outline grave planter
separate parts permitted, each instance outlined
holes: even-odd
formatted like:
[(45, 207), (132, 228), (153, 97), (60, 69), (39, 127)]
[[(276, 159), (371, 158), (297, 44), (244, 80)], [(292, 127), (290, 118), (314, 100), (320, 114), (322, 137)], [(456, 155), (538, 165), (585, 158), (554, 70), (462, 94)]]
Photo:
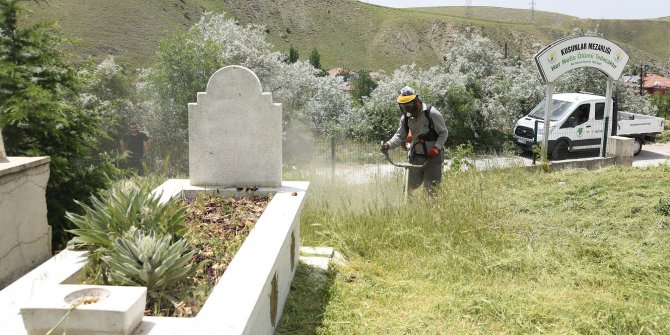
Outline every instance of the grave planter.
[(99, 334), (114, 335), (129, 335), (138, 326), (142, 319), (146, 302), (146, 288), (140, 287), (77, 285), (59, 285), (27, 301), (21, 308), (21, 314), (27, 334), (32, 335), (45, 334), (55, 326), (54, 334), (87, 335)]
[[(213, 290), (198, 315), (194, 318), (144, 317), (131, 334), (141, 335), (200, 334), (272, 334), (280, 319), (293, 277), (298, 266), (300, 233), (300, 215), (309, 182), (283, 182), (281, 188), (259, 188), (253, 192), (257, 195), (273, 194), (272, 199)], [(27, 315), (38, 308), (34, 301), (46, 300), (57, 301), (61, 304), (59, 313), (50, 322), (49, 328), (56, 324), (63, 313), (65, 296), (80, 289), (82, 285), (66, 285), (77, 283), (82, 269), (86, 263), (86, 252), (66, 250), (53, 257), (0, 292), (0, 322), (3, 326), (3, 333), (22, 335), (33, 334), (32, 329), (37, 329)], [(165, 199), (172, 197), (184, 197), (206, 191), (233, 196), (246, 194), (247, 190), (209, 188), (192, 186), (189, 180), (169, 180), (156, 190)], [(93, 306), (86, 306), (80, 310), (93, 310)], [(106, 308), (103, 313), (119, 313)], [(88, 334), (107, 334), (97, 330)], [(107, 316), (96, 316), (96, 319), (107, 319)], [(63, 286), (68, 289), (56, 294)], [(68, 334), (74, 334), (68, 327)]]
[(299, 219), (309, 182), (282, 182), (282, 188), (256, 188), (252, 190), (233, 188), (224, 188), (193, 186), (190, 181), (173, 179), (168, 181), (154, 191), (162, 194), (161, 201), (166, 201), (173, 197), (181, 197), (187, 200), (193, 199), (201, 192), (217, 193), (223, 196), (272, 195), (272, 199), (221, 277), (201, 310), (196, 317), (194, 326), (203, 331), (207, 329), (220, 329), (222, 334), (271, 334), (278, 323), (297, 267), (299, 257), (300, 223)]

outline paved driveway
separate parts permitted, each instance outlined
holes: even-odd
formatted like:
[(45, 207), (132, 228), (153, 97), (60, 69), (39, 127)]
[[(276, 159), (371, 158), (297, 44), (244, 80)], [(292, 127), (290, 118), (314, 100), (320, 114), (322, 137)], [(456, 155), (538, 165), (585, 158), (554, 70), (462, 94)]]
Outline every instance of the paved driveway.
[(664, 163), (670, 163), (669, 159), (670, 157), (670, 143), (656, 143), (652, 144), (647, 144), (643, 145), (642, 150), (639, 155), (634, 157), (633, 166), (638, 167), (657, 165)]

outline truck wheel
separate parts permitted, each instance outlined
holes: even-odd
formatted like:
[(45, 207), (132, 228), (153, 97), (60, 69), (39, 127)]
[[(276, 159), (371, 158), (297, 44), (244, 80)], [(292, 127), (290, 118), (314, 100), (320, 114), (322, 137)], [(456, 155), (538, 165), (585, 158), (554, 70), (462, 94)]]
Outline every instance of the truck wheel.
[(641, 150), (643, 143), (642, 139), (641, 139), (637, 137), (634, 140), (633, 150), (634, 154), (636, 157), (641, 151)]
[(555, 160), (561, 160), (566, 159), (568, 155), (568, 151), (569, 147), (568, 142), (564, 140), (559, 140), (555, 145), (552, 151), (552, 158)]

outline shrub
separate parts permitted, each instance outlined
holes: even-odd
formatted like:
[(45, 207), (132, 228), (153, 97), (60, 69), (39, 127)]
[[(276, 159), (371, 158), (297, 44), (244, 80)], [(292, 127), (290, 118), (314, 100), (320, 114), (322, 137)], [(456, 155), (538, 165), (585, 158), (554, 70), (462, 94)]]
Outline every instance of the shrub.
[(69, 243), (74, 247), (85, 247), (94, 254), (92, 260), (96, 261), (104, 250), (112, 248), (115, 241), (126, 234), (132, 227), (163, 236), (167, 236), (171, 239), (180, 239), (186, 231), (184, 224), (186, 208), (180, 205), (179, 200), (174, 198), (162, 204), (160, 202), (160, 195), (151, 193), (148, 189), (138, 187), (133, 183), (117, 185), (110, 191), (100, 197), (91, 196), (91, 206), (78, 202), (84, 212), (83, 214), (67, 213), (66, 217), (76, 228), (67, 231), (76, 236)]
[(198, 268), (190, 261), (198, 250), (189, 250), (189, 246), (184, 239), (173, 242), (171, 236), (157, 234), (153, 232), (145, 232), (140, 229), (131, 228), (125, 235), (114, 242), (112, 249), (108, 249), (102, 260), (111, 268), (110, 274), (113, 283), (124, 285), (146, 286), (150, 302), (159, 302), (164, 299), (175, 305), (180, 301), (169, 293), (175, 289), (177, 283), (191, 275)]

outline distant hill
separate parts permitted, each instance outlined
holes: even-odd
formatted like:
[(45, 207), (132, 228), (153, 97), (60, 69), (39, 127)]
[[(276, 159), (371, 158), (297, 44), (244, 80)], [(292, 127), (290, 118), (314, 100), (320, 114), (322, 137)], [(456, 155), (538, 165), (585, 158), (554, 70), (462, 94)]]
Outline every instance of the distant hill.
[(78, 44), (74, 52), (83, 56), (103, 57), (109, 54), (117, 55), (121, 59), (137, 66), (147, 64), (154, 55), (160, 39), (179, 29), (185, 30), (198, 20), (205, 11), (221, 12), (223, 8), (219, 1), (215, 0), (52, 0), (47, 3), (38, 5), (32, 2), (21, 2), (22, 6), (27, 7), (33, 12), (24, 21), (33, 23), (39, 20), (55, 20), (66, 34), (77, 39)]
[(463, 7), (447, 7), (396, 9), (367, 4), (356, 0), (322, 0), (316, 1), (266, 0), (53, 0), (48, 5), (32, 6), (34, 14), (30, 21), (45, 19), (56, 20), (67, 34), (80, 40), (80, 46), (74, 51), (81, 55), (99, 57), (113, 53), (121, 60), (136, 66), (144, 66), (150, 62), (158, 45), (158, 41), (177, 29), (188, 29), (206, 10), (218, 13), (223, 11), (243, 24), (256, 23), (266, 26), (269, 39), (277, 49), (286, 52), (292, 44), (299, 52), (302, 59), (307, 59), (313, 47), (319, 51), (322, 65), (327, 68), (339, 66), (355, 70), (392, 70), (400, 65), (414, 62), (421, 66), (429, 66), (440, 62), (444, 53), (451, 48), (452, 35), (467, 28), (473, 29), (490, 38), (502, 49), (507, 43), (509, 56), (530, 56), (551, 41), (570, 34), (574, 28), (597, 31), (626, 49), (630, 55), (632, 64), (644, 63), (666, 68), (670, 67), (670, 44), (666, 41), (670, 33), (670, 19), (644, 20), (592, 20), (539, 11), (535, 12), (535, 23), (530, 23), (530, 11), (489, 7), (472, 7), (473, 18), (465, 18)]
[[(484, 20), (493, 22), (510, 23), (531, 23), (531, 13), (527, 10), (514, 9), (495, 7), (478, 7), (474, 6), (471, 8), (472, 14), (472, 19), (477, 20)], [(572, 21), (579, 20), (579, 18), (567, 15), (549, 12), (539, 11), (535, 11), (532, 22), (543, 26), (568, 23)], [(461, 6), (451, 6), (447, 7), (429, 7), (411, 8), (414, 10), (422, 12), (446, 15), (447, 16), (464, 17), (466, 8)]]

